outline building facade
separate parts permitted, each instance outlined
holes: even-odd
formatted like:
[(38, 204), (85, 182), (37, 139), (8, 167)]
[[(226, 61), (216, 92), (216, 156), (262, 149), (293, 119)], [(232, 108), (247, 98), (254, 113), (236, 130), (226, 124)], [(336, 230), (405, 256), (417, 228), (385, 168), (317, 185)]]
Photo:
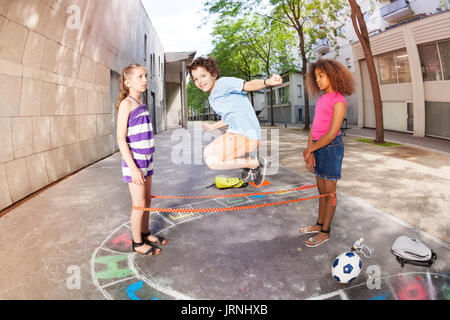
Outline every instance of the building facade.
[[(183, 62), (189, 61), (190, 55), (171, 57), (169, 61), (159, 38), (140, 0), (118, 0), (102, 1), (76, 0), (0, 0), (0, 147), (3, 151), (0, 155), (0, 210), (5, 208), (44, 187), (92, 163), (110, 155), (118, 150), (115, 135), (116, 114), (115, 109), (121, 70), (130, 63), (144, 64), (148, 72), (148, 89), (143, 97), (151, 112), (154, 129), (156, 133), (166, 130), (170, 123), (184, 124), (187, 112), (182, 109), (185, 105), (182, 89)], [(165, 79), (175, 77), (179, 80), (173, 82), (170, 95), (180, 94), (177, 102), (167, 105)], [(168, 67), (171, 73), (167, 74)]]
[[(450, 139), (450, 89), (450, 15), (448, 3), (437, 0), (393, 1), (376, 1), (374, 9), (370, 7), (370, 0), (358, 1), (364, 16), (370, 37), (371, 47), (377, 72), (383, 108), (384, 129), (411, 133), (417, 136), (433, 136)], [(349, 19), (341, 31), (345, 35), (345, 39), (339, 40), (337, 48), (329, 48), (327, 42), (316, 48), (319, 57), (334, 58), (351, 68), (357, 82), (357, 92), (347, 99), (357, 106), (355, 116), (350, 117), (361, 127), (375, 128), (375, 113), (369, 76), (361, 45), (357, 38)]]
[[(297, 123), (304, 122), (305, 115), (304, 90), (304, 86), (302, 73), (298, 72), (288, 72), (281, 75), (284, 83), (280, 86), (272, 88), (272, 96), (273, 114), (274, 122), (291, 123)], [(264, 88), (264, 107), (261, 112), (259, 118), (266, 122), (271, 122), (270, 92), (270, 88)], [(309, 108), (310, 112), (311, 122), (314, 109), (314, 100), (310, 98)]]

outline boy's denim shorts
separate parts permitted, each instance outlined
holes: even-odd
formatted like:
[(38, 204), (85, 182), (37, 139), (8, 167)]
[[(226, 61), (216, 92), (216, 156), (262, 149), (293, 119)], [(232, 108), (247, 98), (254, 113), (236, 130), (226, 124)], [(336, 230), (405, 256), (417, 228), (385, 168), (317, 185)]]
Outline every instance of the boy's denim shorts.
[(316, 163), (315, 172), (316, 176), (323, 179), (336, 181), (341, 179), (341, 173), (342, 163), (344, 155), (344, 146), (343, 141), (341, 135), (338, 135), (331, 143), (324, 147), (315, 151), (314, 150), (314, 155)]

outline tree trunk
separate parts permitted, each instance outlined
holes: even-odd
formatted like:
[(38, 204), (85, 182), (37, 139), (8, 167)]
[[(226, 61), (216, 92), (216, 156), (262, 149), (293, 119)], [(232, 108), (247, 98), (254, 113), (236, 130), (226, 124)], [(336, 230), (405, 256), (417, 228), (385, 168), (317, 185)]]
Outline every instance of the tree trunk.
[(251, 101), (251, 103), (254, 109), (255, 109), (254, 102), (254, 96), (252, 90), (250, 93)]
[(303, 85), (304, 94), (305, 110), (305, 121), (304, 130), (309, 130), (310, 117), (309, 112), (309, 98), (306, 84), (307, 64), (306, 55), (304, 45), (304, 39), (302, 26), (299, 26), (301, 27), (296, 29), (300, 39), (299, 44), (300, 54), (301, 52), (302, 63)]
[(376, 134), (375, 143), (384, 143), (384, 132), (383, 117), (381, 97), (376, 70), (371, 50), (370, 41), (368, 34), (366, 25), (360, 8), (355, 0), (348, 0), (351, 7), (351, 17), (353, 26), (358, 38), (361, 43), (368, 69), (374, 102), (376, 126)]
[(271, 125), (274, 126), (274, 118), (273, 107), (272, 90), (273, 90), (271, 86), (269, 89), (270, 108), (271, 116)]

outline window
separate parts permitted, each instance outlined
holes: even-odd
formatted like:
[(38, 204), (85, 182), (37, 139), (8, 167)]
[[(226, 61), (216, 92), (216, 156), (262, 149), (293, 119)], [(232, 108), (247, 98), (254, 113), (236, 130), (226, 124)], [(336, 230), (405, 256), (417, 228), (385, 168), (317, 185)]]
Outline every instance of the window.
[(350, 58), (346, 58), (346, 64), (347, 68), (351, 69), (351, 59)]
[(147, 36), (148, 35), (144, 34), (144, 62), (148, 61), (147, 60)]
[(303, 93), (302, 86), (301, 85), (297, 85), (298, 91), (298, 97), (300, 97), (301, 98)]
[(375, 57), (378, 67), (379, 80), (382, 85), (386, 84), (390, 84), (411, 82), (408, 57), (406, 49), (400, 49), (394, 51), (382, 54)]
[(438, 45), (441, 61), (443, 72), (443, 79), (446, 80), (450, 80), (450, 40), (438, 43)]
[(289, 86), (286, 86), (278, 89), (278, 93), (280, 101), (280, 104), (284, 104), (289, 103)]
[(155, 77), (156, 71), (156, 66), (155, 68), (156, 62), (156, 60), (155, 55), (156, 54), (152, 53), (152, 78)]
[(150, 78), (153, 78), (152, 73), (153, 75), (153, 54), (150, 54), (150, 75), (149, 73)]
[(421, 65), (423, 80), (426, 81), (434, 81), (442, 79), (442, 72), (439, 59), (438, 51), (436, 43), (422, 46), (418, 47)]
[(396, 73), (395, 68), (395, 59), (394, 54), (395, 53), (392, 52), (388, 53), (377, 56), (378, 66), (378, 71), (380, 79), (380, 84), (388, 84), (397, 83)]
[[(272, 105), (275, 105), (276, 104), (275, 97), (275, 90), (272, 90)], [(266, 94), (266, 100), (268, 105), (271, 105), (269, 98), (270, 92), (270, 90), (268, 90)]]
[(437, 42), (425, 45), (418, 46), (418, 48), (420, 59), (423, 78), (424, 81), (431, 81), (450, 80), (450, 40), (441, 42)]
[(396, 65), (399, 83), (404, 83), (411, 82), (411, 79), (409, 66), (408, 55), (406, 51), (406, 49), (403, 49), (395, 51)]

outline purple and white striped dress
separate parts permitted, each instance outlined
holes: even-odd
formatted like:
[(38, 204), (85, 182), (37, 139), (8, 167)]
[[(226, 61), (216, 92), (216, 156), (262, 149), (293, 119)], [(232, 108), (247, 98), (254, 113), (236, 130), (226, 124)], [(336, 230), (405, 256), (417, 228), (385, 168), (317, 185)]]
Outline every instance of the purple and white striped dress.
[[(153, 135), (153, 130), (151, 121), (151, 117), (146, 105), (142, 104), (131, 96), (128, 96), (140, 105), (130, 112), (128, 122), (128, 130), (126, 139), (134, 161), (145, 177), (153, 175), (153, 154), (155, 149)], [(122, 161), (122, 169), (124, 181), (128, 183), (132, 182), (131, 172), (123, 158)]]

